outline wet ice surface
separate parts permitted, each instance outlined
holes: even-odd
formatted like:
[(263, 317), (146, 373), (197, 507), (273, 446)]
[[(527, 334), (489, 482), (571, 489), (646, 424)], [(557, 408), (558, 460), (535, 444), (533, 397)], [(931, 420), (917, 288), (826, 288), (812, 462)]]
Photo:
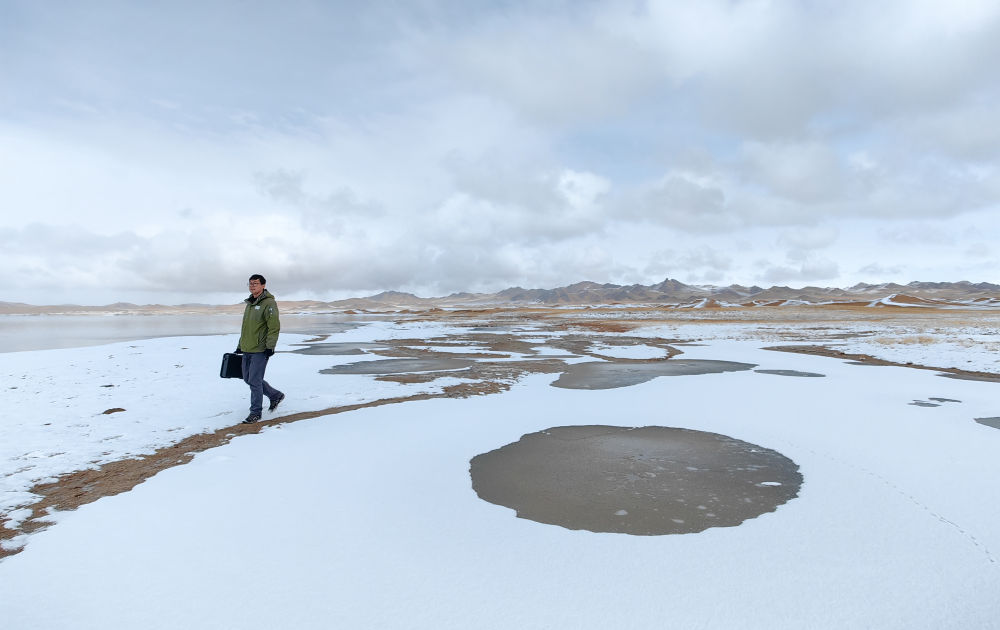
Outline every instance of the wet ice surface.
[(394, 374), (416, 372), (446, 371), (466, 368), (474, 364), (474, 360), (455, 358), (443, 358), (421, 359), (399, 358), (395, 359), (381, 359), (357, 362), (345, 365), (336, 366), (319, 371), (323, 374), (352, 374), (359, 375), (364, 374), (371, 375)]
[(923, 407), (938, 407), (945, 403), (960, 403), (960, 400), (937, 397), (929, 397), (928, 400), (915, 400), (909, 404), (914, 406)]
[(825, 375), (820, 373), (805, 372), (794, 370), (770, 369), (756, 369), (755, 373), (775, 375), (795, 377), (825, 377)]
[(996, 382), (997, 379), (986, 376), (980, 376), (973, 374), (940, 373), (936, 376), (953, 379), (973, 381), (990, 382)]
[(988, 418), (976, 418), (974, 422), (993, 428), (1000, 429), (1000, 417), (992, 417)]
[(754, 364), (712, 360), (682, 360), (672, 359), (657, 362), (641, 363), (584, 362), (568, 366), (559, 378), (553, 382), (551, 386), (572, 389), (605, 389), (634, 386), (662, 376), (700, 375), (753, 369)]
[(311, 355), (363, 355), (373, 350), (384, 349), (388, 347), (386, 344), (382, 344), (365, 342), (319, 342), (315, 343), (302, 344), (290, 352), (298, 354)]
[(518, 517), (572, 529), (640, 535), (691, 534), (713, 527), (731, 527), (771, 511), (796, 496), (803, 480), (796, 463), (775, 451), (715, 433), (655, 426), (637, 428), (590, 425), (557, 427), (522, 436), (521, 440), (473, 458), (469, 464), (473, 488), (481, 499), (516, 510)]
[(594, 344), (590, 349), (592, 353), (610, 358), (637, 359), (660, 359), (667, 358), (665, 350), (660, 347), (655, 347), (642, 344), (628, 345), (624, 346), (620, 345)]
[[(371, 354), (378, 357), (323, 369), (319, 372), (328, 375), (356, 374), (389, 377), (393, 375), (421, 373), (420, 381), (428, 382), (453, 375), (448, 373), (463, 369), (463, 376), (481, 381), (502, 380), (509, 383), (525, 374), (537, 371), (549, 373), (565, 372), (555, 386), (582, 389), (598, 389), (635, 385), (663, 375), (715, 373), (735, 368), (702, 361), (685, 362), (668, 360), (679, 351), (663, 338), (552, 331), (544, 336), (534, 329), (516, 335), (498, 328), (474, 327), (465, 331), (450, 330), (447, 334), (430, 337), (399, 337), (371, 342), (320, 342), (307, 344), (295, 352), (310, 355), (330, 355)], [(600, 367), (578, 368), (579, 363), (598, 358)]]

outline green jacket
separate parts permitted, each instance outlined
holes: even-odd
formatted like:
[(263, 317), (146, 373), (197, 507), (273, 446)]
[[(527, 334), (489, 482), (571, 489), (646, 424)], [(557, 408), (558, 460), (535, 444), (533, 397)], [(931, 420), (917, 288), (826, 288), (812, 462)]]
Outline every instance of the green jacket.
[(246, 304), (242, 325), (239, 347), (243, 352), (252, 353), (263, 352), (268, 349), (274, 349), (279, 335), (280, 327), (278, 309), (274, 297), (266, 289), (255, 299), (252, 295), (245, 300)]

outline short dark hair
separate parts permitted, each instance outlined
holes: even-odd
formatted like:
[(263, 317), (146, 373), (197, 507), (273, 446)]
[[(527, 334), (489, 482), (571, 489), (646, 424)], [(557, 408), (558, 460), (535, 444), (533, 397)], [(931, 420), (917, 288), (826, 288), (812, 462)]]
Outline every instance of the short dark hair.
[(249, 281), (252, 281), (257, 280), (262, 285), (266, 285), (266, 280), (262, 275), (258, 274), (254, 274), (249, 277)]

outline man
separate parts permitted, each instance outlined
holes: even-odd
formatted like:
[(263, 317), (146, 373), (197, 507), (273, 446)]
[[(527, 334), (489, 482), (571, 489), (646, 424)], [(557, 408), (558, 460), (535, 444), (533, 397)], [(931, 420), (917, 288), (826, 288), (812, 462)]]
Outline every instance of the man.
[(265, 278), (258, 273), (249, 277), (250, 296), (245, 300), (246, 304), (239, 343), (235, 353), (242, 354), (242, 366), (243, 378), (250, 388), (251, 393), (250, 413), (242, 423), (251, 424), (261, 420), (263, 395), (267, 396), (270, 402), (268, 411), (274, 411), (284, 398), (284, 394), (270, 386), (263, 378), (269, 358), (273, 355), (280, 329), (278, 310), (274, 296), (267, 291)]

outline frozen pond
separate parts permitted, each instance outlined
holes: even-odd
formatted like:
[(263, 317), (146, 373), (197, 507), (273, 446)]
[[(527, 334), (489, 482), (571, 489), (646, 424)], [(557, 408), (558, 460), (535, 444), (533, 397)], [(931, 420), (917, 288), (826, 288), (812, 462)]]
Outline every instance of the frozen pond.
[(796, 496), (803, 480), (796, 464), (778, 452), (721, 435), (672, 427), (625, 427), (591, 425), (557, 427), (522, 436), (518, 441), (471, 459), (472, 488), (486, 501), (514, 509), (518, 517), (573, 529), (641, 535), (690, 534), (714, 527), (731, 527), (771, 511)]

